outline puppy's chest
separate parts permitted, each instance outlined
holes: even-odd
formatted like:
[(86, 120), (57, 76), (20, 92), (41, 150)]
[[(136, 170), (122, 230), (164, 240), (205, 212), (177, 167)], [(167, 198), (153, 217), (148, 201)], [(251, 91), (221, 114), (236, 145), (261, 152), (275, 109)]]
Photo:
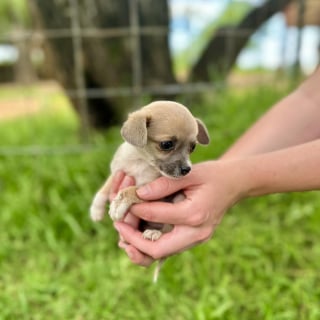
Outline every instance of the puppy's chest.
[(111, 163), (111, 172), (114, 173), (117, 171), (121, 170), (125, 172), (130, 176), (134, 177), (136, 182), (137, 186), (145, 184), (155, 179), (160, 176), (159, 172), (149, 164), (135, 148), (128, 144), (126, 142), (120, 146), (115, 154), (113, 159)]

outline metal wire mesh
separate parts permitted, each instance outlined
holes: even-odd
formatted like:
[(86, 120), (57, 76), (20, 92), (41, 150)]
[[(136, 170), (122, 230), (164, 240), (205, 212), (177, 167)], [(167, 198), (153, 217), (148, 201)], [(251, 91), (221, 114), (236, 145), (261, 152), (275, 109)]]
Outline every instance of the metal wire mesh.
[[(88, 109), (86, 101), (87, 97), (95, 98), (100, 97), (129, 96), (133, 97), (132, 102), (135, 106), (139, 106), (143, 95), (158, 94), (192, 94), (198, 92), (204, 92), (223, 87), (224, 83), (190, 83), (169, 84), (146, 86), (142, 85), (142, 69), (141, 50), (140, 35), (154, 35), (166, 33), (169, 30), (165, 27), (159, 27), (155, 26), (143, 27), (140, 25), (138, 8), (138, 0), (133, 0), (129, 1), (130, 19), (130, 24), (128, 28), (123, 27), (103, 29), (82, 28), (80, 24), (78, 0), (68, 0), (71, 20), (71, 28), (65, 29), (41, 30), (43, 31), (19, 29), (14, 32), (0, 35), (0, 42), (6, 42), (17, 43), (27, 41), (35, 42), (37, 39), (50, 38), (71, 38), (73, 48), (74, 70), (76, 89), (67, 90), (67, 94), (71, 97), (78, 99), (80, 103), (80, 110), (82, 137), (82, 143), (76, 145), (59, 147), (41, 146), (23, 146), (25, 147), (0, 146), (0, 155), (9, 156), (23, 154), (32, 155), (36, 155), (52, 153), (61, 154), (83, 152), (87, 152), (88, 148), (87, 143), (90, 139), (90, 131), (88, 117)], [(83, 60), (81, 54), (81, 48), (85, 37), (107, 38), (111, 40), (118, 37), (130, 37), (130, 42), (132, 51), (131, 62), (132, 82), (130, 86), (100, 89), (90, 89), (86, 88), (84, 77), (84, 69)], [(305, 9), (304, 0), (299, 0), (299, 6), (298, 25), (303, 26), (303, 13)], [(248, 29), (235, 30), (234, 31), (238, 37), (253, 31)], [(226, 56), (232, 49), (232, 43), (228, 43), (226, 50)], [(298, 47), (297, 50), (300, 50), (301, 42), (301, 35), (299, 35)], [(222, 33), (227, 31), (221, 30)]]

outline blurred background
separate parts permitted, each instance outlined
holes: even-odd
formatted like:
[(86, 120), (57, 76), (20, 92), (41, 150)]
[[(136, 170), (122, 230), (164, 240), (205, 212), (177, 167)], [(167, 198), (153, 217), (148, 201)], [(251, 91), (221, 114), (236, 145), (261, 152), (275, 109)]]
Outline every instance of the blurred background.
[(316, 192), (272, 196), (248, 200), (232, 209), (210, 242), (168, 260), (157, 286), (151, 284), (152, 270), (145, 271), (131, 264), (117, 246), (117, 236), (108, 217), (100, 224), (93, 224), (88, 217), (88, 209), (93, 195), (108, 174), (111, 155), (121, 142), (120, 127), (128, 112), (156, 99), (176, 100), (185, 104), (207, 124), (212, 140), (212, 147), (197, 149), (193, 162), (216, 158), (254, 121), (274, 103), (292, 90), (320, 64), (320, 0), (314, 0), (78, 0), (2, 0), (0, 4), (0, 166), (1, 231), (0, 260), (0, 319), (258, 319), (319, 319), (320, 278), (317, 272), (320, 255), (316, 243), (320, 235), (318, 230), (320, 203)]
[[(319, 1), (269, 1), (223, 0), (219, 1), (201, 0), (196, 2), (183, 0), (160, 1), (155, 4), (151, 1), (115, 1), (89, 3), (85, 1), (5, 1), (1, 3), (0, 78), (1, 83), (45, 86), (52, 89), (57, 85), (61, 87), (79, 116), (85, 131), (90, 127), (107, 127), (120, 121), (127, 110), (139, 106), (142, 98), (173, 98), (179, 94), (195, 94), (216, 89), (228, 83), (246, 84), (249, 79), (254, 81), (279, 73), (294, 77), (301, 73), (308, 74), (314, 70), (319, 61)], [(1, 103), (1, 113), (16, 114), (18, 107), (6, 111)], [(31, 112), (37, 107), (33, 104), (24, 111)]]

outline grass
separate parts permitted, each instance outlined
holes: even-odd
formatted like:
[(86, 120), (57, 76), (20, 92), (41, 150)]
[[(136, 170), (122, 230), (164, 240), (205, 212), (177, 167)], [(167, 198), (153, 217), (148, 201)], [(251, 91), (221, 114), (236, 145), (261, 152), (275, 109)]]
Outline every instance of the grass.
[[(144, 269), (131, 264), (117, 246), (117, 236), (108, 217), (100, 224), (93, 224), (88, 217), (88, 210), (93, 194), (107, 175), (110, 156), (120, 141), (119, 128), (112, 128), (106, 132), (94, 135), (93, 148), (80, 152), (61, 153), (57, 152), (14, 154), (3, 152), (0, 158), (1, 225), (0, 242), (0, 319), (74, 319), (78, 320), (117, 319), (173, 319), (177, 320), (228, 319), (320, 319), (320, 276), (318, 270), (320, 259), (319, 237), (320, 209), (319, 193), (315, 192), (276, 195), (244, 201), (232, 209), (225, 217), (212, 240), (168, 260), (163, 268), (157, 285), (151, 284), (152, 268)], [(223, 91), (207, 97), (200, 107), (194, 109), (194, 113), (206, 122), (212, 137), (212, 147), (198, 148), (193, 161), (200, 161), (219, 156), (245, 128), (265, 110), (287, 92), (288, 88), (275, 88)], [(43, 101), (48, 104), (40, 113), (24, 118), (1, 122), (0, 131), (2, 152), (5, 146), (24, 147), (32, 145), (59, 147), (79, 144), (78, 123), (76, 117), (67, 107), (65, 99), (58, 95)]]

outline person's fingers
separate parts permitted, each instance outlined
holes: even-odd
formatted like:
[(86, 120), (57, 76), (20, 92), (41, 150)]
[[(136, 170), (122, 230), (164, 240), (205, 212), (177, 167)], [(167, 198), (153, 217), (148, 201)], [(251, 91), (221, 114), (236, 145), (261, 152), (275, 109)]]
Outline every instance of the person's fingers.
[(131, 245), (127, 243), (124, 241), (119, 241), (119, 247), (123, 249), (126, 253), (131, 261), (132, 262), (135, 264), (146, 267), (151, 265), (154, 261), (152, 258), (144, 254)]
[(117, 194), (119, 190), (123, 189), (129, 186), (131, 186), (135, 184), (134, 178), (126, 175), (123, 171), (117, 171), (113, 177), (110, 191), (110, 195), (109, 197), (111, 202), (114, 199)]
[(183, 201), (175, 203), (159, 202), (153, 202), (149, 203), (147, 202), (133, 205), (130, 209), (130, 212), (137, 217), (146, 221), (157, 222), (176, 225), (177, 224), (183, 224), (196, 225), (201, 223), (202, 221), (197, 222), (198, 217), (197, 212), (195, 206), (192, 208), (196, 210), (189, 210), (191, 204), (189, 199), (185, 198)]
[(121, 184), (120, 185), (119, 190), (126, 188), (135, 184), (135, 179), (133, 177), (129, 176), (126, 175), (123, 180)]
[(132, 226), (133, 228), (138, 229), (139, 224), (140, 220), (139, 218), (132, 214), (130, 213), (132, 212), (128, 212), (125, 217), (123, 221), (128, 224)]
[(187, 178), (175, 179), (177, 180), (166, 178), (168, 177), (161, 177), (147, 184), (142, 186), (137, 189), (137, 194), (141, 199), (146, 200), (156, 200), (164, 198), (180, 190), (185, 186), (187, 182)]
[(117, 171), (112, 178), (112, 182), (110, 191), (110, 195), (109, 197), (111, 202), (113, 199), (116, 195), (125, 176), (125, 173), (122, 171)]
[[(141, 220), (137, 217), (133, 215), (129, 212), (125, 215), (125, 217), (123, 221), (131, 226), (136, 229), (138, 229), (140, 221)], [(119, 234), (119, 237), (120, 241), (124, 241), (123, 237)]]
[(175, 226), (171, 232), (164, 234), (158, 240), (154, 242), (143, 238), (141, 233), (130, 226), (120, 222), (118, 222), (114, 225), (126, 242), (147, 256), (151, 257), (156, 260), (182, 251), (188, 248), (193, 246), (198, 243), (204, 242), (210, 238), (212, 234), (212, 230), (207, 229), (203, 230), (200, 230), (196, 228), (192, 228), (185, 226)]

